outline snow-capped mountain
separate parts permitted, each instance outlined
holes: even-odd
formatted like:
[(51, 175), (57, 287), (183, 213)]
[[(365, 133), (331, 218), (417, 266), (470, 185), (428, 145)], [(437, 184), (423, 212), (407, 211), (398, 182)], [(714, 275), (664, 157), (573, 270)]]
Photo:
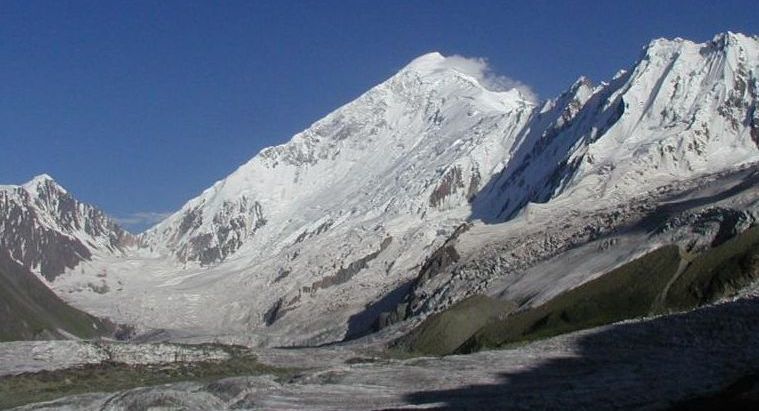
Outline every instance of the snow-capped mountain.
[[(658, 187), (759, 160), (757, 106), (759, 62), (759, 38), (726, 33), (703, 45), (680, 39), (652, 41), (632, 68), (595, 87), (583, 77), (560, 96), (539, 105), (517, 89), (499, 90), (456, 58), (433, 53), (418, 57), (396, 75), (318, 121), (283, 145), (266, 149), (138, 238), (141, 248), (125, 259), (96, 258), (56, 280), (54, 286), (80, 307), (146, 328), (174, 329), (190, 335), (248, 334), (263, 344), (295, 344), (328, 342), (365, 331), (383, 310), (392, 309), (435, 252), (467, 221), (500, 222), (516, 218), (536, 203), (556, 204), (551, 220), (566, 219), (564, 204), (578, 204), (610, 210)], [(119, 285), (118, 292), (97, 293), (84, 286), (107, 267), (109, 283)], [(555, 249), (588, 241), (590, 236), (571, 238), (572, 229), (551, 240), (536, 235), (535, 242), (566, 242)], [(575, 218), (578, 225), (596, 217)], [(539, 255), (529, 248), (524, 255)], [(457, 284), (467, 286), (464, 276)]]
[(631, 71), (622, 71), (609, 82), (593, 88), (586, 79), (581, 79), (567, 92), (557, 99), (547, 102), (527, 127), (524, 138), (512, 160), (498, 178), (494, 179), (475, 205), (475, 215), (502, 221), (518, 212), (529, 202), (543, 202), (562, 194), (601, 197), (615, 196), (620, 201), (666, 183), (724, 169), (757, 159), (759, 139), (759, 42), (756, 38), (725, 32), (709, 42), (700, 44), (681, 39), (652, 41), (644, 50), (640, 59)]
[(334, 221), (349, 212), (354, 216), (381, 209), (386, 218), (399, 213), (423, 215), (466, 206), (489, 180), (474, 204), (473, 218), (502, 221), (520, 210), (529, 202), (544, 202), (560, 194), (584, 187), (600, 196), (636, 194), (666, 182), (718, 170), (756, 158), (759, 139), (757, 64), (759, 53), (756, 38), (727, 32), (702, 45), (681, 39), (651, 41), (632, 70), (620, 72), (612, 81), (594, 87), (587, 78), (580, 78), (566, 93), (537, 107), (517, 91), (492, 92), (437, 53), (422, 56), (385, 83), (324, 118), (286, 144), (266, 150), (146, 234), (143, 240), (155, 248), (165, 247), (183, 261), (194, 260), (206, 265), (224, 260), (255, 235), (271, 240), (281, 239), (330, 214), (326, 221)]
[[(483, 184), (507, 159), (515, 137), (530, 117), (534, 105), (517, 90), (492, 91), (438, 53), (431, 53), (415, 60), (395, 76), (317, 122), (284, 145), (266, 149), (227, 178), (215, 184), (176, 213), (144, 235), (143, 241), (155, 249), (167, 249), (183, 261), (192, 260), (207, 264), (222, 261), (252, 239), (264, 255), (277, 250), (288, 237), (303, 239), (327, 230), (334, 225), (381, 215), (388, 221), (400, 215), (414, 215), (420, 221), (444, 210), (461, 209)], [(278, 244), (264, 251), (260, 245)]]
[[(68, 296), (78, 303), (105, 315), (122, 315), (119, 320), (157, 328), (201, 328), (205, 333), (236, 332), (267, 328), (266, 337), (283, 343), (332, 340), (345, 334), (349, 318), (409, 279), (435, 244), (444, 241), (470, 213), (469, 201), (509, 157), (517, 134), (523, 129), (535, 107), (531, 99), (516, 89), (502, 91), (485, 85), (477, 75), (435, 52), (418, 58), (393, 77), (319, 121), (286, 144), (264, 150), (225, 179), (212, 186), (173, 215), (141, 236), (138, 262), (103, 261), (84, 266), (55, 285), (62, 290), (82, 291)], [(94, 303), (101, 295), (88, 291), (86, 284), (107, 267), (109, 281), (124, 283), (124, 293), (109, 293), (107, 303)], [(152, 289), (178, 286), (185, 289), (168, 299), (152, 295)], [(145, 310), (166, 314), (149, 319), (143, 316)], [(353, 328), (365, 327), (358, 319)]]
[[(454, 250), (459, 259), (435, 270), (432, 282), (422, 268), (419, 279), (397, 313), (386, 313), (396, 319), (438, 311), (468, 296), (491, 292), (498, 283), (511, 299), (523, 302), (539, 302), (577, 285), (655, 247), (674, 243), (699, 252), (720, 240), (720, 232), (739, 232), (755, 221), (756, 207), (755, 177), (750, 176), (759, 158), (758, 127), (754, 119), (758, 102), (759, 38), (726, 32), (703, 45), (680, 39), (651, 41), (631, 71), (621, 71), (609, 82), (594, 87), (583, 77), (557, 99), (547, 101), (526, 128), (516, 152), (503, 171), (487, 185), (473, 202), (473, 217), (492, 223), (509, 221), (505, 224), (477, 225), (436, 252), (430, 262), (440, 264), (442, 251)], [(684, 205), (659, 209), (659, 202)], [(702, 198), (691, 204), (682, 198)], [(659, 227), (650, 221), (667, 222)]]
[(48, 175), (41, 175), (20, 186), (0, 185), (0, 248), (9, 253), (12, 259), (50, 280), (90, 258), (94, 252), (120, 253), (128, 246), (135, 243), (134, 237), (121, 228), (101, 211), (94, 207), (78, 201)]

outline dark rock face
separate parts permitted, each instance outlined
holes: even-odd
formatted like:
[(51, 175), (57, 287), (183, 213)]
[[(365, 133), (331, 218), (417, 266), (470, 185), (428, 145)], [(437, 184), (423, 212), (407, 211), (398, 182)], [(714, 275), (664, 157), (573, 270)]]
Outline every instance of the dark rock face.
[(52, 179), (45, 179), (30, 187), (16, 187), (0, 191), (0, 247), (8, 252), (11, 258), (21, 263), (24, 267), (37, 269), (50, 281), (67, 269), (75, 267), (78, 263), (91, 257), (93, 248), (102, 248), (111, 252), (119, 252), (125, 247), (134, 244), (135, 238), (119, 226), (101, 211), (93, 207), (79, 202), (59, 186)]
[(404, 288), (404, 295), (399, 303), (390, 311), (383, 312), (379, 313), (373, 325), (374, 331), (379, 330), (388, 326), (402, 321), (414, 315), (418, 311), (415, 311), (422, 302), (426, 296), (419, 294), (419, 289), (428, 281), (439, 273), (460, 260), (460, 256), (453, 244), (460, 234), (468, 230), (471, 225), (463, 224), (454, 231), (449, 239), (426, 260), (419, 273), (409, 286)]
[(456, 192), (465, 188), (464, 182), (463, 182), (461, 169), (458, 167), (454, 167), (447, 171), (443, 176), (439, 184), (430, 196), (429, 201), (431, 207), (436, 207), (442, 204), (445, 198)]
[(264, 314), (263, 317), (264, 323), (268, 326), (272, 325), (279, 317), (283, 302), (283, 298), (279, 298)]
[(328, 220), (317, 227), (315, 230), (311, 231), (306, 230), (301, 233), (295, 240), (293, 244), (297, 244), (302, 242), (307, 239), (315, 237), (326, 232), (331, 228), (334, 223), (334, 220)]
[(382, 242), (378, 250), (358, 259), (358, 260), (352, 262), (346, 267), (342, 267), (333, 275), (325, 277), (312, 284), (310, 290), (314, 290), (331, 287), (337, 285), (342, 284), (348, 281), (362, 270), (368, 267), (368, 263), (373, 260), (392, 243), (392, 237), (387, 237)]
[(749, 212), (717, 207), (713, 207), (695, 215), (695, 220), (690, 225), (698, 232), (705, 233), (709, 224), (717, 224), (719, 228), (711, 243), (711, 247), (715, 247), (734, 237), (742, 231), (754, 223), (754, 218)]
[(261, 204), (256, 201), (252, 201), (244, 196), (235, 202), (229, 201), (224, 202), (220, 208), (211, 218), (212, 232), (196, 233), (204, 224), (203, 209), (206, 203), (202, 202), (185, 212), (177, 229), (168, 240), (170, 244), (177, 245), (177, 242), (189, 235), (189, 240), (177, 247), (176, 255), (180, 261), (197, 261), (202, 265), (209, 265), (223, 261), (227, 257), (237, 251), (244, 241), (267, 223)]
[(751, 137), (755, 144), (759, 145), (759, 110), (755, 104), (752, 108), (749, 118), (750, 132)]

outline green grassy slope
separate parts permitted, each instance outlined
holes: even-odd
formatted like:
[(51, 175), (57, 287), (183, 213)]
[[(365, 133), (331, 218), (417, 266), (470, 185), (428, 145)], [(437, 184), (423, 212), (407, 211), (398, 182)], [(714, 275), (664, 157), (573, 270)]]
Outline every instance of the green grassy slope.
[(490, 322), (498, 318), (509, 314), (517, 308), (515, 304), (481, 295), (477, 295), (459, 302), (445, 311), (433, 315), (424, 320), (422, 324), (416, 328), (410, 333), (397, 342), (397, 347), (426, 354), (443, 355), (452, 352), (460, 346), (474, 333)]
[(64, 334), (59, 329), (82, 338), (90, 338), (111, 333), (114, 329), (111, 324), (69, 306), (58, 297), (32, 273), (14, 261), (6, 253), (0, 253), (0, 341), (61, 338)]
[[(663, 247), (607, 273), (600, 277), (561, 294), (542, 305), (513, 313), (506, 303), (500, 308), (492, 299), (476, 300), (477, 304), (462, 302), (424, 322), (408, 335), (398, 340), (397, 346), (411, 352), (436, 355), (471, 352), (539, 339), (648, 315), (689, 310), (731, 295), (759, 279), (759, 227), (754, 227), (728, 241), (693, 258), (688, 258), (687, 264), (676, 245)], [(451, 317), (456, 320), (442, 320)]]
[(470, 352), (511, 343), (538, 339), (646, 315), (659, 294), (673, 275), (677, 272), (680, 261), (679, 249), (675, 246), (668, 246), (659, 249), (580, 286), (563, 293), (544, 304), (535, 308), (516, 313), (501, 320), (492, 321), (478, 331), (456, 350), (456, 352)]

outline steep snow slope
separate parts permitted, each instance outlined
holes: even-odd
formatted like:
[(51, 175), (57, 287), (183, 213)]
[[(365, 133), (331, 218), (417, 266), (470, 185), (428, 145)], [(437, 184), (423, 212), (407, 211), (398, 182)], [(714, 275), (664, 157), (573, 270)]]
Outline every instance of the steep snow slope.
[[(350, 317), (409, 278), (433, 244), (446, 238), (469, 214), (468, 201), (508, 158), (516, 135), (528, 120), (535, 106), (517, 90), (496, 91), (485, 88), (478, 78), (436, 52), (418, 58), (393, 77), (319, 121), (286, 144), (263, 151), (224, 180), (219, 181), (172, 216), (143, 235), (139, 255), (123, 261), (106, 258), (83, 265), (55, 285), (62, 291), (76, 291), (68, 298), (96, 312), (148, 327), (190, 330), (197, 333), (248, 332), (255, 329), (272, 343), (320, 342), (342, 338), (347, 328), (362, 328), (367, 324), (346, 325)], [(100, 295), (85, 285), (104, 269), (112, 292)]]
[(248, 254), (268, 255), (279, 250), (288, 237), (301, 238), (329, 230), (332, 226), (381, 215), (386, 220), (401, 215), (415, 215), (422, 219), (443, 210), (462, 208), (485, 180), (504, 163), (516, 135), (528, 119), (534, 106), (516, 90), (501, 92), (489, 90), (437, 52), (417, 59), (395, 76), (322, 119), (284, 145), (266, 149), (225, 179), (217, 183), (143, 236), (144, 243), (157, 251), (169, 251), (181, 261), (195, 261), (206, 264), (222, 261), (249, 242)]
[(18, 186), (0, 186), (0, 249), (9, 253), (12, 259), (50, 280), (81, 262), (90, 258), (94, 252), (102, 252), (107, 254), (120, 253), (127, 247), (135, 242), (134, 237), (122, 229), (101, 211), (91, 206), (78, 201), (48, 175), (40, 175), (25, 184)]
[(611, 81), (594, 88), (583, 78), (557, 100), (549, 101), (528, 127), (524, 141), (504, 171), (484, 191), (474, 206), (474, 215), (487, 220), (500, 221), (512, 217), (529, 202), (545, 202), (557, 196), (588, 196), (610, 200), (598, 204), (605, 206), (645, 192), (657, 186), (681, 179), (714, 172), (759, 158), (759, 112), (757, 108), (759, 96), (759, 38), (729, 33), (717, 35), (711, 42), (699, 44), (683, 39), (652, 41), (644, 50), (640, 59), (630, 72), (622, 71)]

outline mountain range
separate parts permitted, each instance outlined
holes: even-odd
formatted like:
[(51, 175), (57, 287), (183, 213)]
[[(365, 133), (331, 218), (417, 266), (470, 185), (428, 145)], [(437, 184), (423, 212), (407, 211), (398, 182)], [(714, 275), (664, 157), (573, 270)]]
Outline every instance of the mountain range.
[(40, 176), (21, 186), (0, 186), (0, 244), (12, 262), (26, 269), (68, 303), (91, 314), (135, 327), (135, 333), (174, 339), (217, 339), (271, 346), (317, 345), (355, 338), (380, 330), (390, 336), (400, 333), (476, 294), (497, 297), (523, 307), (536, 306), (667, 244), (680, 244), (687, 252), (698, 253), (751, 227), (755, 220), (754, 173), (759, 155), (759, 38), (727, 32), (701, 44), (682, 39), (651, 41), (632, 65), (598, 85), (583, 76), (557, 97), (540, 102), (521, 89), (504, 89), (463, 65), (460, 58), (431, 53), (418, 57), (392, 77), (318, 121), (286, 143), (266, 149), (191, 200), (159, 224), (136, 236), (127, 232), (101, 211), (80, 202), (48, 176)]

